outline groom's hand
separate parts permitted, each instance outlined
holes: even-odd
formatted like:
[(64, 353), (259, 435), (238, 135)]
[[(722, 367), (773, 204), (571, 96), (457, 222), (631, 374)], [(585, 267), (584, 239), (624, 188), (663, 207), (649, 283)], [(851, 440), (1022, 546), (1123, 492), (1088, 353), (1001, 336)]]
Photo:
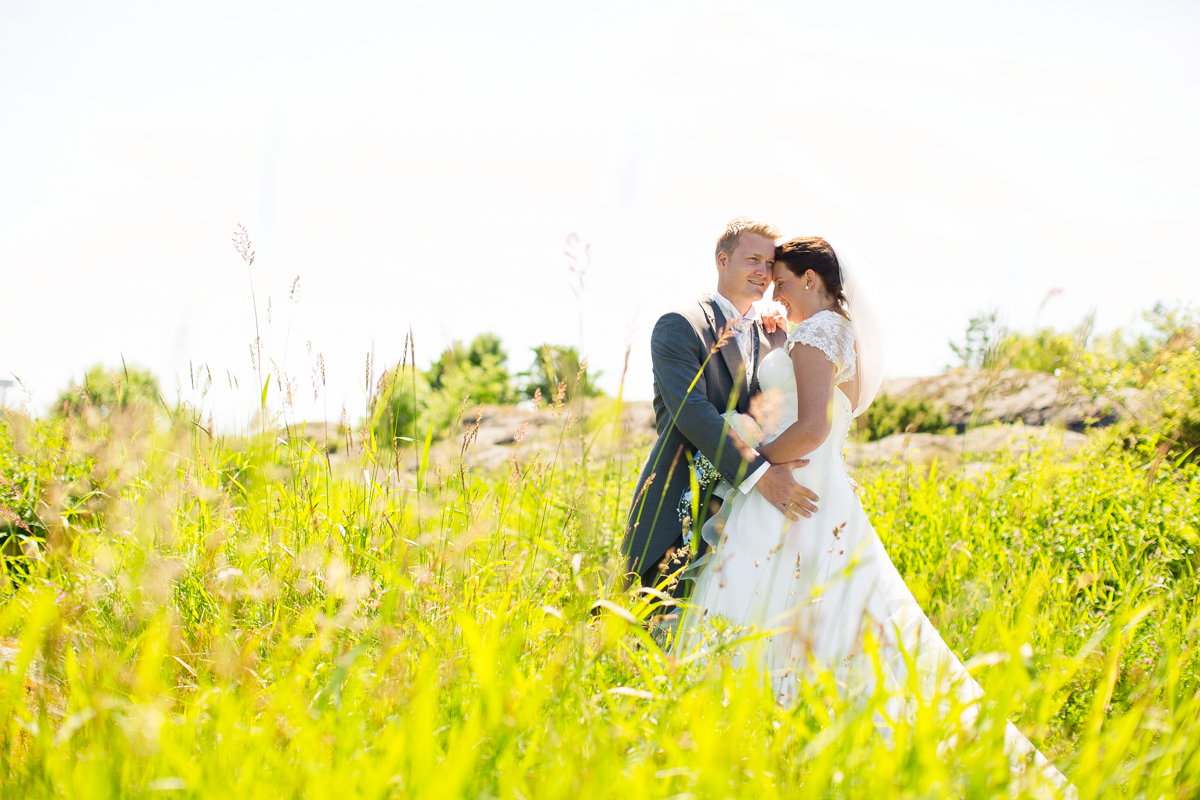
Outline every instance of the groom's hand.
[(810, 490), (796, 483), (791, 470), (808, 465), (808, 459), (800, 459), (794, 461), (771, 465), (755, 485), (764, 497), (794, 522), (802, 517), (809, 518), (817, 509), (815, 502), (819, 500), (818, 496)]

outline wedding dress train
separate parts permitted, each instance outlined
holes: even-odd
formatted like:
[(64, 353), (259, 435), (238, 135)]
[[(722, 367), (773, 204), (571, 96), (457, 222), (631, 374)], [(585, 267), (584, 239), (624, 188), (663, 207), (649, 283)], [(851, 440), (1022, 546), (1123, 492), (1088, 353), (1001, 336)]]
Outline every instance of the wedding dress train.
[[(703, 534), (712, 549), (702, 563), (677, 646), (686, 649), (697, 647), (714, 618), (721, 616), (733, 624), (774, 631), (756, 656), (767, 671), (780, 703), (794, 701), (797, 675), (814, 666), (829, 671), (847, 696), (870, 696), (880, 676), (893, 692), (908, 685), (913, 676), (927, 698), (951, 690), (967, 708), (968, 723), (972, 722), (983, 692), (939, 635), (906, 586), (868, 520), (847, 473), (843, 453), (852, 418), (851, 401), (836, 387), (832, 399), (832, 430), (823, 443), (807, 457), (810, 463), (794, 472), (797, 482), (813, 490), (820, 499), (813, 517), (792, 522), (758, 492), (730, 492), (719, 515), (706, 524)], [(819, 348), (835, 366), (835, 386), (853, 379), (855, 366), (854, 333), (849, 321), (832, 311), (823, 311), (799, 324), (788, 337), (789, 346), (770, 353), (761, 364), (760, 377), (768, 417), (774, 412), (775, 422), (763, 419), (763, 439), (769, 442), (797, 419), (796, 378), (788, 351), (796, 342)], [(1004, 734), (1008, 751), (1022, 758), (1029, 755), (1057, 785), (1067, 782), (1010, 722)], [(744, 439), (754, 424), (744, 418), (730, 422)], [(862, 650), (868, 633), (877, 645), (874, 657)]]

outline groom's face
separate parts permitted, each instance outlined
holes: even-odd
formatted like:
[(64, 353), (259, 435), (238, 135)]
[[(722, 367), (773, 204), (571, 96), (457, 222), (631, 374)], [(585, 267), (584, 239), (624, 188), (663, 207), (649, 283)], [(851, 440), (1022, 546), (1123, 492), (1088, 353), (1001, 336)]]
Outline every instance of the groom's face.
[(718, 277), (718, 292), (736, 305), (747, 304), (760, 300), (771, 283), (775, 244), (773, 240), (758, 234), (746, 233), (741, 236), (732, 254), (720, 253), (717, 258)]

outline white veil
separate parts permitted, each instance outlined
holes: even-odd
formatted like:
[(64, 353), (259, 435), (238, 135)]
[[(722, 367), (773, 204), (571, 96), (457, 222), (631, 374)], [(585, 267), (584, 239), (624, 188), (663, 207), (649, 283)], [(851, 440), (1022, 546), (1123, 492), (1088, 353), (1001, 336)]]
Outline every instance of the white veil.
[(881, 385), (884, 365), (884, 338), (878, 316), (862, 285), (861, 277), (849, 265), (843, 250), (834, 247), (834, 251), (841, 269), (842, 282), (855, 339), (857, 361), (856, 368), (860, 388), (858, 401), (852, 413), (854, 417), (861, 415), (873, 401)]

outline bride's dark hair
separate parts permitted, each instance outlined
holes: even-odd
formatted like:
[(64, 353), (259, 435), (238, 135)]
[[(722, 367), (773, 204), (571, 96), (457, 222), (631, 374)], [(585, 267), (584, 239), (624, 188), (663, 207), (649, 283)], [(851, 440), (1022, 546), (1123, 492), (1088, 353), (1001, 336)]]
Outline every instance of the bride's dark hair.
[(813, 236), (805, 236), (792, 239), (777, 246), (775, 250), (774, 262), (783, 264), (794, 276), (801, 277), (810, 269), (821, 278), (826, 291), (834, 300), (833, 310), (848, 319), (847, 302), (844, 292), (841, 269), (835, 251), (824, 238)]

